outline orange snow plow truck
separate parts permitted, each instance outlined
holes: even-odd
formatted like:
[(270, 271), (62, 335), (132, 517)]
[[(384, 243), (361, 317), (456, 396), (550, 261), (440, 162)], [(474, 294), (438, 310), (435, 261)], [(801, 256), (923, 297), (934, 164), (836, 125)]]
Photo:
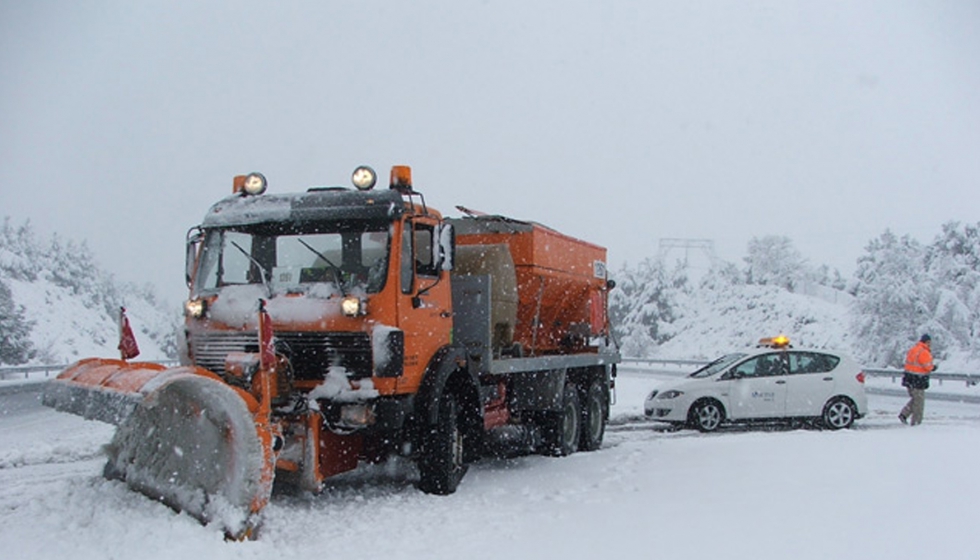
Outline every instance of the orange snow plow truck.
[(542, 453), (559, 456), (600, 447), (608, 418), (611, 386), (620, 354), (610, 342), (607, 302), (606, 250), (537, 224), (460, 209), (462, 218), (443, 219), (412, 186), (409, 167), (392, 168), (390, 189), (374, 189), (377, 175), (368, 167), (359, 167), (352, 177), (355, 188), (317, 187), (298, 194), (267, 195), (264, 175), (236, 176), (232, 195), (214, 204), (187, 237), (187, 280), (190, 292), (185, 308), (181, 365), (169, 368), (155, 363), (95, 358), (75, 362), (46, 386), (45, 405), (119, 426), (109, 446), (105, 475), (240, 538), (251, 536), (270, 497), (274, 480), (316, 492), (327, 478), (396, 454), (414, 458), (422, 492), (453, 494), (471, 461), (490, 454)]

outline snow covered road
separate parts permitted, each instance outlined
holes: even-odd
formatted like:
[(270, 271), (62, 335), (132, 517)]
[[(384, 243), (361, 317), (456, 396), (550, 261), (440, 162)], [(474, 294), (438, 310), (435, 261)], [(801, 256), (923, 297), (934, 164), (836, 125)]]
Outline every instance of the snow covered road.
[(256, 542), (226, 543), (219, 532), (102, 478), (101, 446), (110, 439), (113, 428), (31, 405), (31, 398), (0, 396), (0, 555), (8, 559), (60, 559), (191, 558), (228, 559), (314, 557), (409, 559), (558, 558), (712, 558), (749, 559), (902, 558), (976, 559), (973, 518), (980, 496), (980, 405), (927, 401), (926, 424), (912, 430), (894, 419), (904, 399), (877, 395), (870, 396), (871, 414), (849, 431), (735, 429), (708, 435), (686, 430), (666, 431), (661, 424), (641, 421), (643, 395), (658, 382), (650, 376), (621, 374), (613, 424), (602, 450), (560, 458), (533, 456), (474, 464), (457, 493), (447, 497), (428, 496), (415, 489), (416, 471), (402, 460), (337, 477), (320, 496), (279, 491), (268, 508), (263, 530)]

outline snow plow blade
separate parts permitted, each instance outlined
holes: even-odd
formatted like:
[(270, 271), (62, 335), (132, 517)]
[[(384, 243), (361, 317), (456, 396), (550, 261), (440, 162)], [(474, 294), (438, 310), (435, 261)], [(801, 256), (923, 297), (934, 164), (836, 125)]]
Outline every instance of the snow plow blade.
[(250, 395), (227, 385), (209, 371), (192, 367), (165, 368), (156, 364), (128, 363), (120, 360), (92, 359), (79, 362), (68, 368), (46, 388), (43, 403), (58, 410), (116, 424), (118, 428), (106, 451), (108, 459), (104, 473), (107, 478), (123, 480), (130, 487), (179, 511), (185, 512), (205, 524), (216, 523), (231, 538), (248, 537), (271, 493), (270, 451), (265, 444), (254, 414), (258, 404)]
[(126, 362), (122, 360), (91, 358), (76, 362), (68, 367), (55, 379), (46, 384), (42, 397), (42, 403), (59, 411), (71, 413), (92, 420), (118, 425), (129, 416), (145, 395), (159, 385), (159, 378), (167, 368), (155, 363)]

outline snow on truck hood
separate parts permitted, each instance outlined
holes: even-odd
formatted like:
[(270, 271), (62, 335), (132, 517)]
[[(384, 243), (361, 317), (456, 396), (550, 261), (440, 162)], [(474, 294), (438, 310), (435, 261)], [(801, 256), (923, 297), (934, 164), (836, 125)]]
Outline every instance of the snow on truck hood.
[(266, 300), (266, 309), (273, 320), (280, 322), (311, 322), (336, 318), (342, 314), (339, 298), (331, 296), (340, 295), (339, 291), (320, 294), (308, 294), (304, 297), (295, 297), (276, 295), (270, 298), (265, 286), (259, 285), (223, 287), (209, 310), (210, 318), (228, 325), (240, 325), (244, 327), (257, 328), (258, 299)]

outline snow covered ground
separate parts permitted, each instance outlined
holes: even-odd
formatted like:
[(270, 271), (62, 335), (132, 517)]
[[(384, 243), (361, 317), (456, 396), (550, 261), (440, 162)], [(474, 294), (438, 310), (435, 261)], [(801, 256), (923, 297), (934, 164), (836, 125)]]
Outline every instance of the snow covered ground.
[(193, 558), (226, 559), (327, 557), (405, 559), (562, 558), (895, 559), (976, 559), (974, 514), (980, 497), (980, 405), (927, 400), (925, 425), (915, 428), (904, 427), (894, 417), (905, 399), (871, 394), (871, 414), (849, 431), (732, 429), (706, 436), (689, 430), (673, 431), (642, 419), (642, 398), (659, 380), (653, 375), (626, 372), (620, 375), (612, 422), (602, 450), (564, 458), (530, 457), (483, 461), (473, 466), (456, 494), (446, 497), (427, 496), (414, 488), (417, 473), (404, 461), (365, 469), (337, 479), (319, 496), (278, 491), (266, 511), (267, 519), (257, 542), (226, 543), (219, 532), (102, 478), (101, 448), (114, 428), (39, 407), (36, 392), (0, 393), (0, 549), (5, 559), (122, 559)]

